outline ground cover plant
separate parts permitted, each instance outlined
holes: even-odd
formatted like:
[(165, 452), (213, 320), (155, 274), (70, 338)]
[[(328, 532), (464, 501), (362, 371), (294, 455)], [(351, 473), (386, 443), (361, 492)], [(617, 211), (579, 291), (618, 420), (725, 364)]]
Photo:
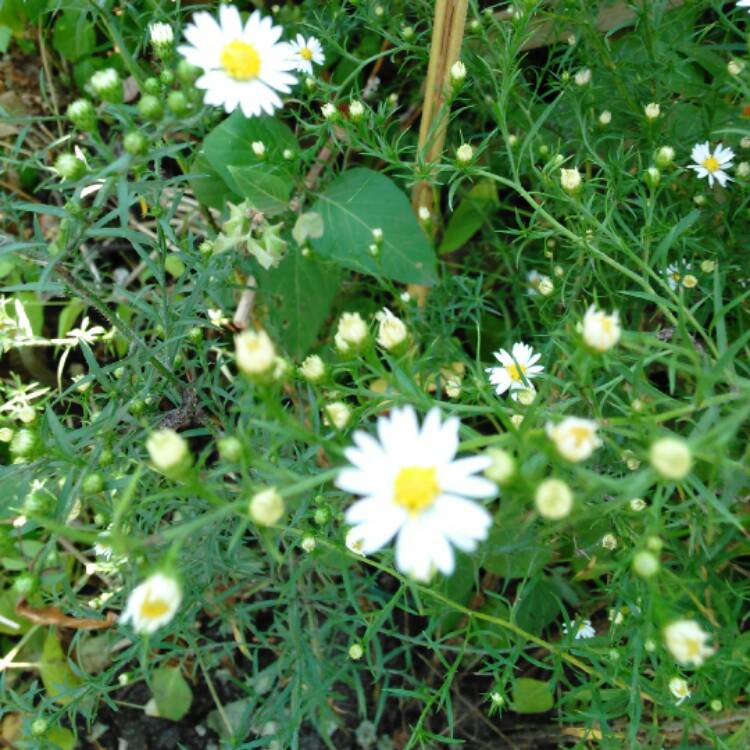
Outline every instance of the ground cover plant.
[(2, 230), (0, 242), (0, 745), (18, 748), (713, 748), (750, 748), (748, 474), (749, 361), (750, 3), (704, 0), (466, 2), (462, 0), (333, 0), (225, 5), (155, 1), (1, 0)]

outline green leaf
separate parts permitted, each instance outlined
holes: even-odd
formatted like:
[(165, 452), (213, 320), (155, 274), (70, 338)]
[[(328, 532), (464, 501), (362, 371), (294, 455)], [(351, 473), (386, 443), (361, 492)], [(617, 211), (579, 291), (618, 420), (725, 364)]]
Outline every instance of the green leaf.
[[(312, 242), (313, 248), (324, 257), (330, 258), (351, 269), (405, 283), (432, 284), (437, 280), (435, 253), (419, 226), (407, 198), (388, 177), (366, 168), (355, 168), (344, 173), (331, 183), (319, 197), (312, 209), (323, 217), (324, 235)], [(369, 251), (373, 241), (372, 231), (377, 228), (383, 229), (383, 239), (377, 258)]]
[(520, 603), (515, 611), (515, 621), (518, 626), (535, 635), (539, 635), (545, 626), (551, 622), (559, 615), (560, 609), (557, 599), (557, 589), (546, 579), (538, 578), (533, 580), (524, 587)]
[(512, 707), (515, 712), (523, 714), (530, 714), (543, 713), (550, 710), (554, 705), (554, 698), (551, 683), (529, 678), (518, 678), (513, 686), (512, 701)]
[(492, 214), (498, 204), (498, 198), (495, 182), (490, 180), (483, 180), (478, 183), (468, 192), (452, 215), (447, 225), (439, 250), (440, 255), (449, 253), (463, 246), (473, 236)]
[(499, 524), (494, 527), (485, 546), (486, 554), (482, 564), (489, 571), (505, 579), (532, 577), (543, 568), (552, 557), (552, 548), (539, 544), (532, 527), (519, 522), (511, 523)]
[[(208, 163), (234, 192), (243, 195), (230, 171), (230, 167), (251, 167), (265, 172), (278, 170), (279, 174), (284, 173), (291, 179), (291, 173), (284, 162), (282, 154), (285, 149), (297, 150), (298, 146), (291, 130), (283, 123), (270, 117), (245, 118), (241, 111), (237, 110), (219, 125), (203, 141), (203, 152)], [(263, 142), (266, 148), (265, 159), (261, 160), (253, 153), (251, 144), (257, 141)]]
[(52, 43), (55, 50), (71, 63), (91, 54), (96, 47), (96, 38), (93, 25), (86, 12), (76, 9), (66, 10), (55, 22), (53, 30)]
[(0, 54), (4, 54), (8, 50), (12, 36), (12, 30), (9, 26), (5, 25), (0, 25)]
[(76, 737), (71, 730), (63, 727), (53, 727), (48, 730), (45, 738), (60, 750), (74, 750), (77, 745), (77, 741)]
[(287, 209), (294, 183), (290, 177), (271, 165), (261, 164), (241, 167), (231, 165), (227, 168), (232, 179), (232, 184), (242, 196), (250, 202), (253, 207), (267, 215), (272, 215), (280, 213)]
[(321, 216), (314, 212), (306, 212), (299, 216), (292, 231), (292, 237), (300, 245), (304, 244), (308, 238), (319, 238), (323, 236), (324, 230), (324, 224)]
[(0, 592), (0, 633), (8, 635), (21, 635), (25, 633), (31, 625), (30, 621), (16, 613), (15, 609), (16, 603), (19, 597), (12, 589), (7, 589)]
[(161, 667), (152, 674), (151, 686), (158, 711), (160, 717), (176, 721), (182, 719), (187, 713), (192, 703), (193, 697), (191, 689), (189, 685), (182, 675), (180, 669), (175, 667)]
[(76, 298), (71, 300), (61, 311), (58, 318), (57, 338), (64, 338), (73, 327), (78, 318), (84, 310), (85, 305), (81, 300)]
[(70, 702), (73, 698), (72, 694), (80, 683), (80, 679), (76, 676), (69, 665), (67, 657), (63, 650), (54, 628), (51, 628), (44, 643), (39, 669), (42, 681), (49, 696), (57, 702), (64, 705)]
[(201, 204), (219, 210), (223, 209), (228, 203), (237, 203), (241, 200), (239, 194), (234, 192), (226, 183), (216, 170), (211, 167), (203, 152), (199, 150), (191, 165), (188, 180), (195, 196)]
[(304, 257), (298, 248), (290, 251), (277, 268), (259, 273), (259, 283), (285, 346), (290, 355), (298, 358), (304, 355), (314, 341), (329, 312), (339, 285), (340, 269), (312, 256)]

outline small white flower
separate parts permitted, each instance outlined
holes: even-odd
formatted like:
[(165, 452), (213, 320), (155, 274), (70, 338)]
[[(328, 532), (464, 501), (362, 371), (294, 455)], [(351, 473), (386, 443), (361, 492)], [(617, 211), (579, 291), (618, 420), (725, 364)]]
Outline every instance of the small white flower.
[(669, 682), (669, 689), (675, 698), (677, 698), (676, 705), (681, 705), (686, 699), (690, 698), (691, 694), (688, 684), (685, 680), (679, 677), (673, 677)]
[(349, 658), (355, 661), (361, 659), (364, 654), (363, 647), (358, 643), (354, 643), (349, 647), (348, 652)]
[(194, 14), (184, 33), (188, 44), (179, 46), (178, 51), (191, 64), (204, 70), (203, 75), (197, 79), (195, 86), (206, 91), (205, 100), (207, 104), (222, 107), (229, 113), (239, 107), (247, 118), (265, 114), (271, 115), (284, 105), (279, 95), (289, 93), (298, 79), (290, 72), (295, 66), (288, 44), (279, 41), (283, 28), (274, 25), (270, 17), (264, 17), (256, 9), (243, 24), (238, 8), (231, 5), (220, 5), (218, 21), (209, 12), (202, 11)]
[(459, 165), (464, 166), (470, 164), (474, 156), (474, 152), (472, 147), (470, 144), (464, 143), (456, 150), (456, 159)]
[(341, 401), (335, 401), (325, 405), (323, 410), (324, 412), (324, 423), (333, 426), (338, 430), (343, 430), (347, 425), (351, 419), (352, 413), (348, 405)]
[(623, 610), (619, 609), (611, 608), (608, 613), (608, 618), (610, 622), (617, 626), (623, 623), (625, 618), (625, 614)]
[(364, 105), (361, 101), (357, 100), (352, 100), (349, 105), (349, 114), (350, 118), (353, 122), (357, 122), (362, 119), (365, 111)]
[(442, 422), (439, 410), (433, 409), (426, 416), (420, 429), (414, 408), (407, 407), (393, 409), (389, 417), (379, 417), (377, 428), (379, 440), (362, 431), (354, 433), (354, 445), (346, 450), (345, 454), (351, 465), (343, 469), (336, 480), (337, 486), (350, 493), (364, 496), (348, 509), (345, 520), (355, 528), (349, 533), (362, 540), (361, 552), (369, 554), (381, 548), (396, 536), (396, 567), (417, 580), (428, 581), (436, 569), (449, 576), (455, 567), (452, 544), (466, 552), (474, 551), (478, 541), (484, 539), (492, 522), (491, 517), (483, 507), (469, 498), (486, 498), (496, 494), (496, 484), (475, 474), (490, 466), (487, 456), (476, 456), (455, 460), (459, 442), (459, 421), (455, 416)]
[(451, 80), (454, 85), (459, 85), (463, 83), (467, 74), (467, 70), (465, 64), (459, 60), (454, 63), (450, 69), (450, 76)]
[(255, 156), (261, 158), (265, 155), (266, 149), (265, 144), (261, 141), (255, 141), (251, 143), (251, 148)]
[(581, 174), (576, 167), (571, 169), (565, 168), (561, 168), (561, 173), (560, 177), (561, 185), (566, 192), (572, 194), (578, 191), (581, 186), (582, 182)]
[(665, 271), (667, 282), (671, 289), (677, 289), (680, 285), (684, 285), (684, 282), (687, 277), (687, 272), (691, 270), (691, 264), (678, 265), (676, 262), (668, 265)]
[(592, 77), (592, 73), (590, 68), (583, 68), (576, 73), (574, 77), (575, 84), (581, 87), (585, 86), (590, 83)]
[(721, 187), (725, 187), (727, 182), (732, 180), (724, 170), (730, 168), (735, 155), (731, 148), (724, 148), (720, 142), (712, 153), (708, 142), (694, 146), (691, 153), (691, 157), (694, 163), (688, 167), (696, 172), (699, 178), (707, 177), (710, 188), (717, 182)]
[(516, 429), (519, 429), (524, 420), (524, 415), (520, 414), (515, 414), (510, 417), (511, 422)]
[(176, 476), (190, 465), (190, 456), (189, 447), (185, 439), (172, 429), (161, 429), (151, 433), (146, 442), (146, 446), (153, 466), (159, 471), (168, 476)]
[(337, 332), (335, 336), (335, 344), (338, 350), (343, 353), (348, 353), (350, 350), (360, 348), (365, 342), (369, 335), (367, 325), (359, 313), (344, 312), (341, 316), (338, 323)]
[(173, 43), (174, 37), (174, 33), (172, 28), (169, 24), (161, 22), (154, 22), (149, 27), (149, 36), (151, 44), (156, 48), (164, 48), (168, 47)]
[(652, 577), (657, 574), (660, 568), (659, 558), (649, 550), (640, 550), (634, 556), (632, 562), (632, 567), (635, 573), (639, 576), (647, 579)]
[(303, 378), (312, 383), (320, 382), (326, 376), (326, 369), (325, 364), (319, 355), (313, 354), (305, 358), (300, 366), (299, 371)]
[(559, 520), (566, 517), (571, 512), (573, 505), (573, 495), (567, 484), (561, 480), (550, 478), (540, 483), (535, 492), (535, 503), (537, 510), (542, 517), (551, 520)]
[(601, 446), (601, 440), (597, 435), (597, 422), (590, 420), (572, 416), (566, 418), (558, 424), (548, 422), (546, 426), (546, 432), (548, 436), (554, 443), (560, 455), (567, 460), (574, 462), (583, 461), (590, 457), (595, 449)]
[(612, 118), (612, 114), (609, 110), (605, 110), (600, 113), (598, 120), (602, 126), (606, 126), (610, 124)]
[(249, 513), (251, 517), (258, 525), (265, 526), (270, 526), (275, 524), (283, 517), (285, 506), (283, 499), (274, 486), (253, 494), (249, 503)]
[(632, 511), (637, 512), (641, 512), (648, 506), (643, 498), (632, 498), (629, 502), (629, 506)]
[(264, 376), (272, 372), (276, 364), (276, 353), (273, 343), (265, 331), (251, 331), (247, 330), (235, 336), (235, 348), (238, 369), (250, 377)]
[(302, 34), (297, 34), (295, 41), (289, 44), (290, 51), (292, 55), (292, 59), (295, 65), (295, 70), (310, 76), (313, 72), (313, 64), (320, 65), (324, 64), (325, 58), (320, 41), (314, 37), (310, 37), (306, 40)]
[(302, 538), (300, 545), (305, 552), (309, 553), (313, 552), (316, 548), (317, 544), (315, 538), (312, 536), (307, 535)]
[(554, 289), (554, 285), (552, 281), (548, 276), (544, 275), (540, 275), (537, 287), (538, 292), (543, 296), (549, 296), (553, 293)]
[(533, 348), (523, 343), (518, 342), (513, 345), (510, 354), (503, 348), (493, 354), (501, 366), (485, 368), (491, 384), (495, 386), (496, 395), (501, 395), (510, 390), (511, 395), (515, 400), (518, 390), (530, 388), (532, 380), (545, 369), (537, 363), (542, 355), (533, 352)]
[(736, 7), (743, 8), (747, 8), (750, 13), (750, 0), (738, 0), (737, 4), (736, 2)]
[(588, 346), (597, 351), (602, 352), (609, 350), (617, 344), (621, 335), (621, 327), (619, 321), (619, 313), (615, 311), (609, 315), (591, 304), (584, 316), (582, 330), (583, 339)]
[(616, 549), (618, 545), (618, 541), (616, 536), (611, 533), (607, 533), (602, 537), (600, 541), (600, 545), (605, 549), (612, 551)]
[(125, 610), (119, 619), (120, 623), (131, 622), (135, 632), (149, 634), (171, 621), (179, 607), (182, 600), (182, 594), (180, 586), (176, 579), (163, 573), (155, 573), (140, 584), (130, 593)]
[(422, 222), (428, 222), (431, 217), (431, 213), (428, 207), (424, 206), (420, 206), (418, 210), (418, 214), (419, 218)]
[(587, 619), (584, 619), (580, 621), (573, 619), (570, 623), (570, 627), (568, 627), (568, 623), (563, 623), (562, 627), (564, 634), (572, 633), (575, 640), (592, 638), (596, 636), (596, 632), (592, 625), (591, 620)]
[(689, 445), (683, 439), (674, 437), (664, 437), (654, 442), (650, 449), (650, 463), (663, 478), (678, 481), (684, 478), (691, 470), (693, 463), (693, 458)]
[(644, 111), (646, 118), (650, 120), (654, 120), (659, 117), (661, 112), (659, 103), (651, 102), (644, 106)]
[(727, 70), (730, 75), (735, 76), (739, 76), (742, 72), (744, 68), (744, 64), (742, 61), (734, 60), (730, 60), (727, 66)]
[(408, 331), (406, 326), (402, 320), (396, 316), (387, 308), (383, 308), (380, 312), (376, 313), (375, 318), (378, 323), (377, 343), (389, 352), (399, 348), (408, 339)]
[(692, 620), (677, 620), (668, 625), (664, 630), (664, 637), (666, 646), (676, 661), (682, 665), (700, 667), (706, 659), (715, 653), (715, 649), (707, 645), (710, 636), (701, 627), (698, 623)]

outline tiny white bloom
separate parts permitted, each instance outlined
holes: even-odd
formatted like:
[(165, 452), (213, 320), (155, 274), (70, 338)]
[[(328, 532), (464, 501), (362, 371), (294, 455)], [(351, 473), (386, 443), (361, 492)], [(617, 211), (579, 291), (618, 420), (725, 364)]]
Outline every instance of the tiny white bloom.
[(584, 619), (580, 621), (574, 619), (570, 623), (570, 627), (568, 627), (568, 623), (564, 623), (562, 627), (564, 634), (572, 633), (575, 640), (592, 638), (596, 636), (596, 632), (593, 627), (590, 619)]
[(724, 170), (730, 168), (735, 155), (731, 148), (724, 147), (719, 143), (712, 154), (708, 141), (694, 146), (691, 153), (691, 157), (694, 163), (688, 167), (696, 172), (699, 178), (707, 177), (710, 188), (717, 182), (721, 187), (725, 187), (727, 182), (732, 180)]
[(520, 414), (515, 414), (510, 417), (511, 422), (516, 429), (519, 429), (524, 420), (524, 415)]
[(659, 103), (651, 102), (644, 106), (644, 111), (646, 118), (650, 120), (654, 120), (659, 117), (661, 112)]
[(693, 458), (689, 445), (683, 439), (675, 437), (664, 437), (654, 442), (650, 449), (650, 463), (663, 478), (678, 481), (684, 478), (691, 470), (693, 463)]
[(607, 351), (616, 345), (621, 335), (621, 327), (619, 321), (619, 313), (615, 311), (609, 315), (591, 304), (584, 316), (582, 330), (583, 339), (588, 346), (600, 352)]
[(467, 71), (465, 64), (459, 60), (454, 63), (450, 69), (450, 77), (452, 82), (456, 85), (460, 85), (466, 79)]
[(174, 33), (172, 28), (168, 23), (156, 22), (149, 25), (149, 35), (150, 41), (154, 47), (167, 47), (172, 44), (174, 37)]
[(203, 11), (194, 14), (184, 33), (188, 44), (179, 46), (178, 51), (190, 64), (203, 69), (204, 73), (196, 80), (196, 86), (206, 91), (205, 100), (207, 104), (223, 107), (228, 113), (239, 107), (247, 118), (264, 114), (271, 115), (284, 105), (279, 95), (289, 93), (298, 79), (290, 72), (295, 66), (288, 43), (280, 42), (282, 27), (274, 26), (270, 17), (264, 17), (256, 9), (243, 24), (238, 8), (231, 5), (220, 5), (218, 21), (210, 13)]
[(677, 698), (676, 705), (680, 705), (692, 695), (687, 682), (683, 679), (679, 677), (673, 677), (669, 682), (669, 689), (675, 698)]
[(275, 524), (283, 517), (285, 506), (283, 499), (274, 486), (255, 493), (251, 498), (249, 504), (249, 513), (252, 519), (258, 524), (262, 526), (270, 526)]
[(387, 308), (384, 308), (376, 314), (375, 318), (378, 323), (378, 328), (377, 343), (382, 347), (388, 351), (392, 351), (400, 347), (408, 339), (408, 331), (406, 326), (402, 320), (395, 315)]
[(321, 65), (326, 61), (320, 41), (314, 37), (310, 37), (306, 40), (302, 34), (297, 34), (294, 42), (289, 45), (296, 70), (310, 76), (313, 71), (313, 63), (317, 65)]
[(612, 551), (616, 549), (618, 545), (618, 541), (616, 536), (611, 533), (607, 533), (602, 537), (600, 541), (600, 545), (605, 549)]
[(742, 72), (744, 68), (744, 64), (742, 61), (734, 60), (730, 60), (727, 66), (727, 70), (730, 75), (735, 76), (739, 76)]
[(546, 426), (546, 432), (548, 436), (554, 443), (560, 455), (567, 460), (574, 462), (586, 460), (602, 443), (597, 434), (597, 422), (590, 420), (572, 416), (566, 418), (558, 424), (548, 422)]
[(348, 405), (341, 401), (334, 401), (325, 405), (323, 409), (324, 413), (324, 423), (333, 426), (338, 430), (343, 430), (351, 419), (352, 413)]
[(264, 376), (270, 373), (275, 367), (277, 358), (273, 343), (265, 331), (251, 331), (247, 330), (235, 336), (235, 346), (237, 365), (242, 372), (251, 377)]
[(592, 73), (590, 68), (583, 68), (576, 73), (574, 77), (575, 84), (581, 87), (586, 85), (590, 83), (592, 77)]
[(442, 422), (439, 410), (433, 409), (426, 416), (420, 428), (415, 410), (409, 406), (393, 409), (390, 415), (379, 418), (377, 428), (379, 440), (360, 430), (353, 435), (354, 444), (344, 452), (351, 465), (343, 469), (336, 480), (337, 486), (350, 493), (364, 496), (348, 509), (345, 520), (355, 528), (349, 533), (362, 540), (361, 551), (367, 555), (381, 548), (396, 536), (396, 567), (417, 580), (428, 581), (436, 569), (449, 576), (455, 567), (452, 545), (466, 552), (474, 551), (478, 541), (485, 538), (493, 519), (482, 506), (470, 499), (491, 497), (498, 490), (493, 482), (476, 474), (489, 466), (490, 460), (485, 456), (476, 456), (455, 460), (459, 442), (459, 420), (453, 416)]
[(565, 191), (572, 194), (576, 192), (580, 187), (582, 183), (582, 179), (577, 167), (571, 169), (565, 168), (561, 168), (561, 177), (560, 175), (561, 185)]
[(130, 593), (125, 610), (119, 619), (120, 623), (131, 622), (135, 632), (149, 634), (171, 621), (182, 602), (182, 594), (180, 586), (176, 579), (163, 573), (155, 573), (140, 584)]
[(175, 476), (188, 467), (191, 461), (189, 447), (185, 439), (172, 429), (164, 428), (151, 433), (146, 442), (146, 446), (153, 466), (159, 471), (168, 476)]
[(349, 114), (352, 121), (357, 122), (362, 119), (365, 111), (364, 105), (361, 101), (357, 100), (352, 100), (349, 105)]
[(681, 284), (684, 285), (684, 281), (687, 276), (687, 272), (691, 270), (691, 264), (678, 265), (677, 263), (672, 263), (667, 266), (665, 273), (667, 282), (671, 289), (677, 289)]
[(315, 538), (312, 536), (307, 535), (302, 538), (300, 545), (305, 552), (309, 553), (313, 552), (316, 548), (317, 544)]
[(605, 110), (600, 113), (598, 120), (602, 126), (606, 126), (610, 124), (612, 118), (612, 114), (609, 110)]
[(664, 637), (667, 648), (678, 663), (687, 666), (700, 667), (708, 657), (715, 653), (715, 649), (706, 644), (711, 637), (701, 627), (698, 623), (692, 620), (677, 620), (668, 625), (664, 630)]
[(513, 345), (510, 354), (503, 348), (493, 354), (501, 366), (486, 368), (490, 382), (495, 388), (497, 395), (501, 395), (510, 390), (511, 395), (515, 400), (518, 390), (530, 388), (532, 380), (545, 369), (537, 363), (542, 355), (533, 352), (533, 348), (523, 343), (519, 342)]
[(343, 353), (347, 353), (352, 349), (356, 349), (363, 345), (368, 338), (369, 332), (366, 323), (359, 313), (344, 312), (341, 316), (339, 320), (335, 337), (335, 344), (338, 350)]
[(255, 141), (251, 143), (251, 148), (255, 156), (262, 158), (265, 154), (266, 150), (265, 145), (262, 141)]
[(647, 506), (647, 504), (643, 498), (632, 498), (629, 502), (630, 509), (635, 512), (640, 512), (644, 510)]
[(303, 378), (312, 383), (320, 382), (325, 377), (326, 371), (325, 363), (319, 355), (313, 354), (305, 358), (300, 366), (299, 371)]
[(656, 575), (660, 568), (659, 558), (649, 550), (640, 550), (634, 556), (632, 562), (632, 566), (635, 573), (642, 578), (650, 578)]
[(330, 102), (325, 102), (321, 107), (321, 113), (325, 120), (329, 120), (333, 119), (337, 115), (338, 111), (335, 105)]
[(422, 222), (428, 222), (431, 217), (431, 213), (428, 207), (424, 206), (420, 206), (418, 210), (418, 214), (419, 218)]
[(541, 516), (550, 520), (559, 520), (569, 515), (573, 506), (573, 496), (571, 490), (564, 481), (553, 478), (549, 478), (539, 484), (535, 493), (535, 505)]
[(348, 652), (349, 658), (355, 661), (361, 659), (364, 654), (363, 647), (358, 643), (354, 643), (349, 647)]
[(456, 150), (456, 159), (459, 165), (464, 166), (468, 165), (472, 160), (474, 156), (474, 152), (472, 147), (470, 144), (464, 143)]

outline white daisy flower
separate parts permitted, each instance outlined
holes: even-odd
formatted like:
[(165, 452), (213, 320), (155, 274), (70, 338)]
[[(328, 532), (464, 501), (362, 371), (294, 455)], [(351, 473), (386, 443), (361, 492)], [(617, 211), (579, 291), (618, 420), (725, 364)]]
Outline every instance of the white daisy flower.
[(189, 43), (178, 48), (181, 55), (190, 63), (204, 70), (204, 74), (196, 81), (196, 85), (207, 92), (205, 98), (207, 104), (224, 107), (227, 112), (232, 112), (239, 106), (246, 117), (257, 116), (265, 112), (270, 115), (283, 106), (279, 93), (288, 93), (297, 80), (289, 71), (295, 67), (295, 61), (291, 59), (289, 44), (279, 41), (282, 31), (281, 27), (274, 26), (270, 18), (261, 16), (259, 11), (254, 11), (243, 26), (238, 8), (230, 5), (221, 5), (218, 21), (207, 12), (197, 12), (185, 30), (185, 37)]
[(545, 430), (549, 438), (554, 442), (559, 454), (568, 461), (577, 462), (588, 459), (596, 449), (603, 444), (597, 433), (597, 423), (591, 420), (570, 416), (558, 424), (547, 422)]
[(426, 416), (420, 429), (414, 408), (408, 406), (393, 410), (388, 417), (380, 417), (377, 424), (378, 440), (362, 430), (353, 435), (355, 445), (347, 449), (345, 455), (352, 465), (343, 469), (336, 480), (337, 486), (348, 492), (364, 496), (348, 509), (345, 520), (354, 527), (346, 538), (361, 540), (357, 552), (367, 555), (381, 548), (397, 535), (395, 551), (397, 568), (417, 580), (428, 581), (437, 569), (447, 576), (454, 571), (454, 555), (451, 544), (466, 552), (474, 551), (477, 541), (485, 538), (492, 521), (488, 511), (469, 498), (488, 498), (496, 493), (496, 484), (475, 474), (489, 467), (490, 459), (483, 455), (454, 460), (459, 444), (459, 419), (452, 417), (442, 422), (439, 410), (434, 408)]
[(592, 638), (596, 636), (596, 632), (592, 624), (590, 619), (586, 619), (579, 621), (574, 619), (570, 621), (570, 626), (565, 622), (562, 627), (564, 634), (572, 633), (575, 640)]
[(291, 42), (289, 46), (295, 66), (295, 70), (310, 75), (313, 73), (313, 63), (317, 65), (321, 65), (326, 61), (320, 41), (314, 37), (309, 37), (306, 41), (302, 34), (297, 34), (295, 41)]
[(700, 178), (708, 177), (709, 186), (713, 188), (714, 182), (718, 182), (721, 187), (725, 187), (727, 182), (732, 180), (723, 169), (732, 167), (732, 161), (735, 155), (731, 148), (724, 148), (721, 143), (717, 144), (715, 151), (711, 153), (709, 142), (694, 145), (691, 153), (691, 157), (694, 163), (688, 166), (694, 170)]
[(131, 622), (135, 631), (139, 633), (152, 633), (162, 626), (168, 623), (174, 616), (182, 600), (182, 592), (179, 584), (174, 578), (163, 573), (155, 573), (134, 589), (129, 595), (125, 611), (119, 618), (120, 623)]
[(691, 694), (688, 683), (683, 679), (679, 677), (673, 677), (669, 682), (669, 690), (677, 700), (675, 705), (680, 706), (686, 699), (690, 698)]
[(737, 4), (736, 2), (736, 7), (743, 8), (747, 8), (750, 13), (750, 0), (738, 0)]
[(523, 343), (518, 342), (513, 345), (510, 353), (503, 349), (493, 354), (501, 366), (485, 368), (489, 374), (490, 383), (495, 386), (497, 395), (501, 395), (509, 390), (514, 401), (517, 397), (517, 391), (532, 387), (530, 381), (544, 370), (544, 366), (536, 364), (540, 358), (540, 354), (534, 353), (533, 348)]
[(600, 352), (607, 351), (617, 344), (621, 335), (621, 329), (618, 310), (608, 314), (592, 305), (587, 310), (584, 316), (582, 326), (582, 335), (585, 342), (590, 348)]
[(680, 286), (687, 274), (691, 269), (691, 264), (678, 265), (677, 263), (671, 263), (666, 267), (665, 274), (670, 288), (674, 290)]
[(692, 620), (676, 620), (664, 628), (664, 637), (667, 648), (678, 663), (688, 666), (700, 667), (704, 663), (705, 659), (715, 653), (715, 649), (707, 644), (710, 638), (709, 634), (704, 631), (698, 623)]

